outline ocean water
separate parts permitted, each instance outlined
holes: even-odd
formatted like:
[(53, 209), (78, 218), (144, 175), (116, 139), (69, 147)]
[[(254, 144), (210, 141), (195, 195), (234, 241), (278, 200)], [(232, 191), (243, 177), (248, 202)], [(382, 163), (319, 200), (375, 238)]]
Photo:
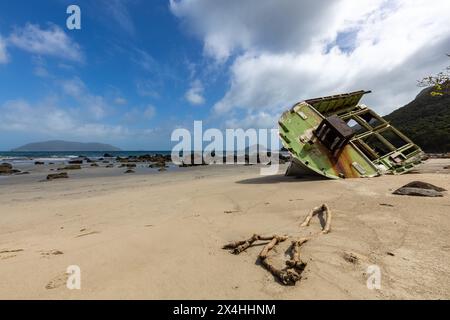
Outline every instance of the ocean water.
[[(86, 157), (95, 161), (101, 158), (105, 158), (105, 160), (111, 160), (117, 157), (123, 157), (147, 155), (156, 155), (154, 154), (170, 155), (172, 151), (98, 151), (68, 151), (32, 152), (22, 152), (0, 151), (0, 163), (5, 162), (16, 164), (32, 164), (36, 161), (47, 163), (56, 163), (65, 162), (78, 157)], [(288, 156), (288, 152), (281, 151), (280, 153), (285, 156)], [(105, 153), (111, 156), (112, 158), (104, 157)], [(181, 151), (180, 155), (182, 155)]]
[(155, 154), (170, 155), (172, 151), (105, 151), (82, 151), (72, 152), (74, 151), (66, 152), (57, 151), (45, 152), (22, 152), (0, 151), (0, 162), (20, 163), (27, 164), (35, 161), (50, 162), (58, 162), (67, 161), (74, 158), (83, 157), (87, 157), (93, 160), (96, 160), (100, 158), (104, 158), (104, 154), (108, 154), (115, 158), (116, 157), (122, 157), (146, 155), (147, 154), (153, 155)]

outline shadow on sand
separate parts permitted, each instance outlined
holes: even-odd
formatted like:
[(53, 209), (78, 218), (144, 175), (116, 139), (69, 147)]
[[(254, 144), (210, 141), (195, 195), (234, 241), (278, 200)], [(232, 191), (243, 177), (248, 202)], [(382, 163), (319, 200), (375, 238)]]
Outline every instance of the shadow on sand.
[(283, 174), (279, 174), (275, 175), (260, 176), (255, 178), (246, 179), (235, 182), (241, 184), (272, 184), (276, 183), (295, 182), (316, 181), (320, 181), (331, 180), (324, 177), (318, 176), (302, 176), (298, 177), (294, 176), (286, 176)]

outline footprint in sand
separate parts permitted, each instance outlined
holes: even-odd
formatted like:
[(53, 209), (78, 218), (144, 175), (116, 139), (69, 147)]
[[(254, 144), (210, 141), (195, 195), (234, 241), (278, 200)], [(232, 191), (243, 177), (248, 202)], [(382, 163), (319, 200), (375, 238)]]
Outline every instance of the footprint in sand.
[(9, 250), (4, 250), (0, 251), (0, 254), (8, 253), (12, 253), (24, 251), (24, 249), (13, 249)]
[(1, 250), (0, 253), (0, 260), (4, 260), (12, 258), (17, 256), (17, 255), (13, 253), (15, 253), (24, 251), (24, 249), (9, 249), (5, 250)]
[(54, 250), (46, 251), (41, 251), (41, 256), (46, 258), (50, 258), (53, 255), (60, 255), (64, 254), (63, 252), (59, 250), (53, 249)]
[[(81, 234), (76, 236), (76, 238), (77, 238), (90, 235), (101, 233), (98, 231), (92, 231), (90, 232), (83, 233)], [(80, 232), (86, 231), (86, 229), (81, 229)]]
[(225, 210), (224, 213), (228, 214), (240, 212), (240, 210)]
[(66, 285), (68, 278), (69, 275), (65, 273), (63, 273), (50, 280), (45, 287), (47, 289), (53, 289), (61, 287)]

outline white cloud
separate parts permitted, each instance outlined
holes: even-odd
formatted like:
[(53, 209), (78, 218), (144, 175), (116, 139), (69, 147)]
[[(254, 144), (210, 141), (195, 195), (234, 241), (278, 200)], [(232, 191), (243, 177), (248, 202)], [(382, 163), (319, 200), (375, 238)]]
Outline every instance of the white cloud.
[(213, 108), (215, 113), (222, 114), (243, 108), (248, 119), (239, 120), (249, 123), (260, 118), (259, 123), (264, 123), (268, 119), (261, 114), (275, 114), (273, 122), (282, 110), (303, 99), (363, 89), (374, 91), (362, 101), (382, 113), (386, 113), (409, 102), (420, 89), (416, 87), (416, 80), (428, 74), (437, 72), (447, 64), (450, 39), (450, 1), (441, 1), (431, 4), (426, 0), (364, 1), (343, 0), (330, 2), (326, 1), (228, 1), (220, 2), (201, 0), (171, 1), (171, 10), (196, 34), (202, 38), (205, 54), (220, 62), (230, 59), (230, 85), (223, 98), (216, 102)]
[(51, 75), (48, 71), (47, 69), (45, 60), (40, 56), (35, 56), (37, 57), (33, 57), (32, 60), (34, 66), (34, 70), (33, 71), (36, 76), (43, 78), (47, 78), (51, 77)]
[(126, 112), (123, 117), (123, 121), (128, 124), (135, 124), (144, 122), (144, 121), (152, 119), (156, 114), (156, 108), (151, 105), (146, 106), (148, 107), (142, 108), (133, 108)]
[(125, 2), (122, 0), (108, 0), (103, 2), (103, 8), (98, 10), (106, 9), (108, 16), (114, 20), (118, 25), (130, 35), (134, 35), (135, 31), (135, 27), (132, 19)]
[(126, 105), (128, 102), (125, 98), (121, 97), (117, 97), (114, 99), (114, 103), (118, 105)]
[(301, 50), (315, 41), (317, 35), (332, 35), (332, 31), (343, 20), (343, 16), (352, 18), (363, 17), (365, 13), (371, 11), (381, 0), (348, 1), (344, 3), (339, 1), (319, 0), (314, 1), (268, 0), (226, 1), (192, 0), (180, 1), (170, 0), (170, 9), (174, 14), (182, 19), (193, 32), (203, 38), (205, 53), (219, 60), (225, 60), (236, 51), (284, 52), (294, 50)]
[(159, 72), (159, 65), (157, 61), (147, 52), (138, 48), (134, 48), (132, 51), (131, 60), (139, 66), (145, 70), (149, 72), (155, 73)]
[(185, 95), (186, 100), (193, 105), (200, 105), (205, 103), (205, 98), (204, 100), (203, 93), (204, 89), (202, 83), (198, 80), (194, 80), (191, 84), (191, 86)]
[(43, 29), (38, 25), (28, 23), (22, 28), (16, 28), (8, 38), (8, 43), (26, 51), (30, 52), (34, 54), (54, 56), (62, 59), (79, 62), (83, 61), (83, 55), (80, 46), (75, 42), (57, 25), (50, 24), (47, 29)]
[(72, 78), (74, 79), (65, 80), (61, 81), (61, 85), (64, 93), (75, 99), (79, 104), (83, 108), (89, 113), (87, 115), (97, 120), (105, 117), (108, 113), (109, 107), (103, 96), (97, 95), (90, 93), (86, 86), (82, 80), (78, 78)]
[(6, 63), (10, 60), (9, 59), (6, 48), (6, 43), (4, 39), (3, 39), (1, 35), (0, 36), (0, 64), (5, 63)]
[(156, 113), (156, 108), (154, 106), (150, 105), (146, 107), (143, 114), (145, 119), (150, 119), (154, 117)]
[(0, 106), (0, 131), (13, 132), (24, 132), (30, 135), (38, 133), (53, 137), (58, 137), (62, 136), (66, 137), (83, 138), (108, 138), (112, 136), (124, 136), (130, 134), (128, 128), (118, 125), (107, 125), (102, 123), (92, 122), (86, 122), (83, 118), (83, 113), (76, 110), (72, 110), (58, 106), (55, 99), (51, 98), (36, 104), (31, 104), (27, 101), (22, 99), (8, 101)]
[(160, 94), (159, 91), (162, 90), (162, 84), (160, 81), (152, 79), (147, 79), (143, 80), (140, 80), (136, 81), (136, 87), (137, 91), (140, 96), (156, 98), (160, 98)]
[(242, 117), (236, 118), (238, 117), (232, 117), (226, 120), (225, 123), (226, 128), (245, 128), (243, 129), (252, 128), (272, 128), (276, 127), (276, 122), (274, 122), (276, 115), (263, 111), (258, 112), (250, 113)]

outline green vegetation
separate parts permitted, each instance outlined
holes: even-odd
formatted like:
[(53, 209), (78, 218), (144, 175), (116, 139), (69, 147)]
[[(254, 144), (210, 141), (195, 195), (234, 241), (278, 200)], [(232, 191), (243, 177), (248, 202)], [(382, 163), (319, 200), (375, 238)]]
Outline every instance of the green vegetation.
[[(422, 87), (433, 87), (433, 90), (429, 93), (434, 96), (441, 96), (445, 94), (450, 92), (450, 65), (445, 70), (435, 75), (431, 75), (426, 77), (419, 81), (418, 80), (418, 85)], [(447, 55), (449, 58), (450, 56), (448, 53)]]
[(430, 87), (421, 91), (413, 101), (384, 117), (388, 121), (398, 129), (405, 134), (414, 142), (420, 146), (425, 152), (434, 153), (445, 153), (450, 152), (450, 95), (448, 91), (441, 94), (433, 94), (435, 87)]

